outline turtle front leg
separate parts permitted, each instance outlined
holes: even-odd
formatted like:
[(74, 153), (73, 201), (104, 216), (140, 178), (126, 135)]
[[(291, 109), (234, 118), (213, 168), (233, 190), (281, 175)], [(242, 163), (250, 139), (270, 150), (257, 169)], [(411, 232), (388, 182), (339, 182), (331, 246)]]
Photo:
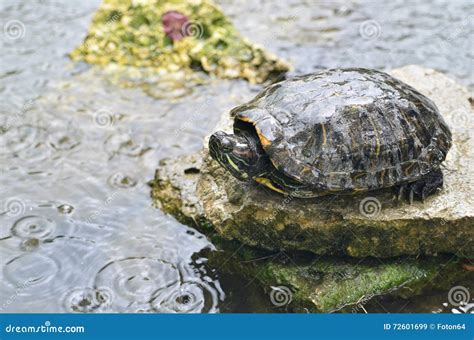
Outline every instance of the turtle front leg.
[(404, 184), (398, 187), (398, 197), (399, 201), (402, 197), (407, 197), (411, 205), (415, 198), (419, 199), (423, 202), (427, 197), (435, 192), (439, 188), (443, 187), (443, 174), (440, 168), (429, 173), (417, 181)]

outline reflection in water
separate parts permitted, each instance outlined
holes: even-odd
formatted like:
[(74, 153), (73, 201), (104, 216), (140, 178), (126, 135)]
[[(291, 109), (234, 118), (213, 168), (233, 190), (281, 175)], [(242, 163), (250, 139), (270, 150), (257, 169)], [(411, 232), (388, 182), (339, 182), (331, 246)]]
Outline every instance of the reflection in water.
[[(191, 153), (201, 148), (203, 138), (215, 125), (221, 113), (251, 98), (259, 88), (240, 81), (226, 81), (200, 77), (199, 84), (152, 76), (138, 80), (114, 70), (100, 70), (85, 64), (72, 64), (65, 55), (85, 36), (90, 19), (100, 1), (73, 0), (64, 5), (54, 1), (37, 2), (6, 0), (0, 3), (1, 20), (20, 20), (25, 27), (18, 38), (1, 35), (0, 104), (0, 302), (0, 312), (177, 312), (264, 311), (261, 293), (255, 287), (236, 284), (232, 278), (222, 277), (226, 289), (235, 294), (226, 298), (214, 273), (203, 270), (202, 259), (193, 259), (192, 255), (213, 246), (199, 233), (177, 222), (151, 206), (147, 181), (151, 179), (160, 159)], [(294, 63), (296, 74), (336, 66), (360, 66), (386, 68), (412, 63), (422, 64), (446, 71), (472, 87), (470, 73), (469, 25), (460, 26), (472, 5), (469, 1), (418, 3), (399, 1), (387, 3), (363, 2), (245, 2), (221, 0), (220, 4), (243, 33)], [(445, 299), (446, 291), (432, 303), (420, 302), (406, 308), (413, 311), (431, 311)], [(399, 305), (384, 303), (390, 310), (398, 311)], [(116, 85), (125, 80), (129, 88)], [(368, 20), (376, 20), (369, 28)]]

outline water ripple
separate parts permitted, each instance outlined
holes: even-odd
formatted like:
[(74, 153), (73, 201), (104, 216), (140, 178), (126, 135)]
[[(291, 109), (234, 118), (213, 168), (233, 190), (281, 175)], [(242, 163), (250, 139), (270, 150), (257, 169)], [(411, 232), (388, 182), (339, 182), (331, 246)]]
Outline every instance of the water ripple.
[(64, 299), (63, 304), (67, 312), (91, 313), (92, 312), (102, 312), (107, 311), (111, 304), (113, 299), (113, 293), (106, 289), (81, 288), (77, 288), (67, 293)]
[(51, 257), (37, 253), (28, 253), (14, 258), (7, 262), (3, 268), (4, 277), (7, 282), (16, 287), (27, 285), (37, 285), (49, 282), (54, 278), (60, 269), (59, 264)]
[(21, 126), (8, 128), (6, 131), (0, 131), (0, 155), (13, 154), (34, 146), (40, 132), (38, 128), (32, 126), (26, 125)]
[(21, 238), (27, 238), (44, 239), (50, 236), (55, 230), (55, 222), (52, 220), (44, 217), (38, 216), (26, 216), (17, 221), (12, 228), (12, 234)]

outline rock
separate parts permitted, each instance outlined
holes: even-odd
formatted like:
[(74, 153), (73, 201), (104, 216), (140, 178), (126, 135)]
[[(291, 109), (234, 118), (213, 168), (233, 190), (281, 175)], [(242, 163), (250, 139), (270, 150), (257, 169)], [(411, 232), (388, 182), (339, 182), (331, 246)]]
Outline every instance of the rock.
[[(246, 277), (257, 282), (270, 296), (274, 305), (297, 311), (326, 312), (340, 310), (357, 312), (363, 310), (363, 305), (378, 295), (392, 294), (405, 297), (421, 294), (432, 288), (446, 288), (455, 283), (473, 281), (474, 272), (463, 270), (461, 261), (455, 256), (382, 258), (404, 254), (432, 254), (440, 252), (454, 253), (460, 257), (474, 257), (472, 223), (473, 217), (472, 186), (473, 144), (469, 131), (472, 115), (467, 91), (440, 73), (414, 66), (409, 66), (391, 72), (397, 77), (414, 86), (434, 100), (452, 128), (454, 145), (446, 160), (445, 185), (442, 191), (424, 203), (416, 203), (411, 206), (405, 203), (397, 204), (390, 193), (379, 192), (363, 197), (332, 197), (316, 200), (301, 200), (280, 196), (263, 188), (239, 182), (229, 175), (209, 157), (206, 148), (199, 154), (161, 162), (152, 185), (152, 194), (159, 206), (185, 224), (193, 225), (206, 233), (221, 250), (207, 255), (211, 267)], [(383, 257), (378, 259), (365, 259), (317, 256), (287, 250), (308, 250), (317, 254), (342, 254), (360, 257), (371, 256)], [(376, 208), (380, 202), (381, 210), (373, 213), (359, 211), (360, 201), (371, 196)], [(285, 250), (277, 253), (242, 245), (224, 239), (233, 239), (251, 245), (274, 250)], [(232, 123), (226, 113), (218, 128), (230, 129)]]
[(311, 256), (307, 254), (278, 252), (273, 253), (224, 240), (205, 217), (203, 208), (196, 195), (195, 187), (200, 175), (198, 171), (202, 159), (198, 154), (174, 161), (166, 160), (158, 172), (157, 180), (153, 182), (153, 195), (162, 209), (174, 216), (184, 224), (193, 225), (206, 233), (219, 250), (210, 252), (205, 255), (211, 270), (219, 267), (219, 271), (241, 276), (249, 280), (253, 280), (267, 292), (273, 304), (284, 309), (299, 312), (320, 312), (324, 313), (342, 310), (350, 312), (363, 312), (363, 306), (375, 297), (388, 294), (406, 298), (422, 294), (434, 288), (443, 289), (460, 282), (466, 286), (474, 280), (474, 272), (463, 269), (461, 261), (454, 257), (442, 256), (421, 259), (400, 257), (393, 259), (366, 259)]
[[(204, 229), (214, 228), (223, 238), (237, 240), (248, 245), (274, 250), (302, 250), (324, 255), (336, 254), (357, 257), (389, 257), (402, 255), (421, 254), (453, 253), (461, 257), (474, 258), (474, 175), (474, 143), (472, 132), (473, 114), (468, 91), (441, 73), (417, 66), (408, 66), (391, 71), (391, 74), (416, 88), (435, 102), (453, 131), (453, 146), (448, 154), (443, 171), (445, 176), (445, 183), (442, 191), (428, 198), (424, 203), (416, 202), (412, 205), (397, 201), (391, 191), (372, 192), (362, 196), (333, 196), (308, 200), (285, 197), (254, 184), (240, 182), (225, 171), (209, 157), (206, 146), (201, 154), (164, 162), (156, 172), (153, 195), (165, 210), (185, 222), (194, 221)], [(230, 129), (231, 121), (226, 111), (218, 129)]]
[(403, 299), (424, 294), (434, 289), (450, 289), (455, 283), (469, 288), (474, 279), (474, 272), (463, 269), (461, 261), (450, 256), (442, 256), (420, 259), (403, 257), (392, 259), (368, 259), (361, 260), (356, 258), (314, 257), (307, 254), (291, 254), (280, 252), (271, 254), (247, 247), (213, 239), (218, 248), (224, 250), (209, 252), (206, 256), (209, 260), (208, 265), (219, 270), (244, 276), (249, 280), (256, 281), (269, 295), (269, 299), (274, 306), (297, 312), (318, 312), (327, 313), (341, 310), (347, 312), (364, 312), (363, 306), (375, 297), (389, 294)]
[(222, 78), (242, 78), (254, 83), (261, 83), (274, 78), (289, 70), (289, 64), (243, 38), (231, 22), (217, 6), (210, 0), (183, 1), (179, 0), (159, 0), (143, 1), (121, 0), (104, 0), (96, 13), (84, 42), (70, 54), (73, 59), (101, 65), (115, 64), (152, 69), (158, 74), (188, 71), (199, 69)]

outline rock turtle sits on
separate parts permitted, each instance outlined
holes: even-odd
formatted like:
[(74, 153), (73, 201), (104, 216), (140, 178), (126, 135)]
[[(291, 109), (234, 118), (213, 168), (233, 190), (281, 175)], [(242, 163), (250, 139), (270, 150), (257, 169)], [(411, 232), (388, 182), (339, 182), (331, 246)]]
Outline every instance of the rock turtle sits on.
[(210, 155), (239, 180), (253, 180), (277, 192), (295, 197), (308, 198), (332, 194), (350, 194), (392, 187), (396, 188), (399, 197), (408, 197), (412, 203), (414, 197), (423, 200), (443, 185), (443, 175), (439, 165), (444, 161), (452, 143), (450, 130), (432, 101), (408, 85), (381, 71), (358, 68), (334, 69), (297, 77), (271, 85), (249, 102), (233, 109), (230, 113), (234, 119), (233, 134), (218, 131), (209, 138)]

